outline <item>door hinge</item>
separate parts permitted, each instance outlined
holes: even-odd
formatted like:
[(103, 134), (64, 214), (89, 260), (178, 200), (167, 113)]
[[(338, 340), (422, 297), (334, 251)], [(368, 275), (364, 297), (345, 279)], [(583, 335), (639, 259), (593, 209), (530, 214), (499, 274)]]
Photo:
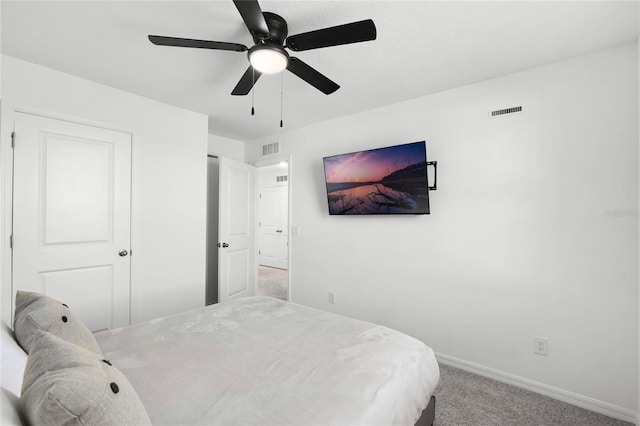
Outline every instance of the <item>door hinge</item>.
[(14, 148), (15, 148), (15, 131), (12, 131), (11, 136), (11, 147)]
[(10, 235), (10, 249), (13, 249), (13, 235)]

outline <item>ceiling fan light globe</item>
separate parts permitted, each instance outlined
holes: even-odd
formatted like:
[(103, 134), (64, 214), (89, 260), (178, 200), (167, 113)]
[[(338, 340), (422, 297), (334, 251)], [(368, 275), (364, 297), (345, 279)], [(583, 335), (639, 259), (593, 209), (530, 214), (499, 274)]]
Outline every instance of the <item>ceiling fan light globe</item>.
[(249, 53), (249, 60), (252, 66), (258, 71), (264, 74), (275, 74), (281, 72), (287, 68), (289, 58), (287, 54), (282, 50), (266, 47), (254, 49)]

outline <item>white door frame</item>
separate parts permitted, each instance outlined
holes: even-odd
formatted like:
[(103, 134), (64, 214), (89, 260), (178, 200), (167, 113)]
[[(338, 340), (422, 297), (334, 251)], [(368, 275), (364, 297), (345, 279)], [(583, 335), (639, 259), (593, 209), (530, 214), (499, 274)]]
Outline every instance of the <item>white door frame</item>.
[[(0, 306), (1, 320), (11, 327), (13, 326), (13, 314), (14, 304), (12, 252), (10, 245), (10, 239), (13, 231), (12, 227), (13, 219), (13, 162), (12, 135), (14, 128), (15, 113), (22, 113), (36, 115), (48, 118), (70, 122), (133, 134), (132, 129), (78, 116), (54, 112), (18, 103), (14, 103), (5, 99), (0, 99), (0, 184), (2, 195), (0, 201), (0, 284)], [(130, 223), (131, 245), (133, 251), (133, 206), (130, 211), (131, 219)], [(131, 190), (131, 206), (134, 202), (134, 182), (135, 176), (132, 169)], [(131, 259), (130, 278), (130, 288), (133, 288), (133, 259)], [(135, 142), (132, 138), (132, 150)], [(131, 304), (129, 315), (131, 319)]]
[(12, 280), (12, 251), (10, 247), (10, 237), (12, 232), (13, 188), (13, 151), (11, 145), (11, 134), (14, 128), (13, 121), (14, 110), (8, 104), (4, 99), (0, 104), (0, 180), (2, 184), (2, 193), (0, 217), (0, 280), (2, 284), (0, 290), (2, 321), (12, 327), (13, 307)]
[[(287, 170), (288, 176), (288, 204), (287, 211), (288, 215), (287, 222), (287, 226), (289, 231), (287, 236), (288, 264), (287, 274), (288, 284), (287, 294), (288, 296), (288, 301), (292, 301), (292, 270), (293, 266), (292, 251), (292, 236), (293, 232), (292, 223), (292, 214), (293, 162), (293, 155), (281, 156), (266, 159), (262, 159), (254, 162), (254, 166), (258, 168), (262, 167), (269, 166), (283, 162), (287, 162), (288, 166)], [(258, 243), (259, 233), (255, 232), (254, 236), (255, 240), (255, 269), (257, 274), (259, 264)], [(259, 191), (256, 191), (255, 204), (257, 207), (259, 204)], [(257, 228), (258, 216), (256, 213), (256, 230)], [(256, 294), (257, 294), (257, 287), (258, 283), (256, 274)]]

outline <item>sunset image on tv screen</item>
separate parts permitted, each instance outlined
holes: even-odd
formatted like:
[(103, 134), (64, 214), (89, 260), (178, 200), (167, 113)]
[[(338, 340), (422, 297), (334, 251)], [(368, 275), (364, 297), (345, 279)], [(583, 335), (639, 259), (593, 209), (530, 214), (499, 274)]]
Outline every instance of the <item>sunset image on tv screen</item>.
[(339, 155), (324, 158), (324, 167), (329, 209), (331, 215), (352, 214), (429, 214), (429, 205), (426, 148), (425, 141)]

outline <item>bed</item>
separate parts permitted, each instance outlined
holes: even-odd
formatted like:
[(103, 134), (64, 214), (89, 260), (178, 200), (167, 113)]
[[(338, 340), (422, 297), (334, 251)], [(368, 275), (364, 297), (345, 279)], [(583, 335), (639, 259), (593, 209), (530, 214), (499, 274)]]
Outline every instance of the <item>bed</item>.
[[(117, 383), (127, 379), (142, 404), (151, 424), (158, 425), (379, 425), (432, 425), (435, 414), (435, 401), (432, 395), (439, 378), (439, 369), (432, 350), (420, 341), (388, 328), (268, 297), (250, 297), (235, 300), (122, 328), (100, 332), (94, 336), (100, 349), (88, 348), (108, 372), (116, 368), (124, 375)], [(34, 345), (45, 339), (36, 337)]]

